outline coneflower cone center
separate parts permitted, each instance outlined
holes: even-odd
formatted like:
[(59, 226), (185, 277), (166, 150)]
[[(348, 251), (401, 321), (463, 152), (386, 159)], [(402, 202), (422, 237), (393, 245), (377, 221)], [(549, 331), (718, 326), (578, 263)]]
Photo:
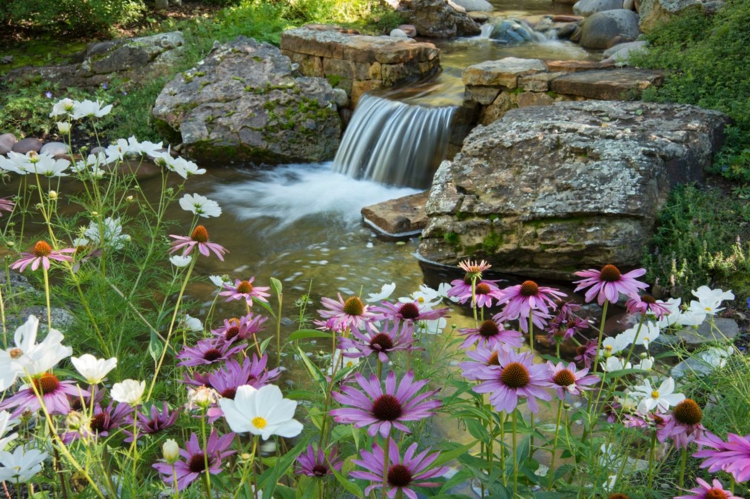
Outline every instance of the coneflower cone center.
[(393, 343), (392, 338), (388, 335), (384, 333), (379, 333), (370, 340), (370, 345), (373, 349), (381, 351), (387, 351), (393, 348)]
[(220, 393), (223, 398), (232, 399), (232, 400), (235, 398), (236, 394), (236, 388), (228, 388), (226, 389)]
[(726, 499), (730, 496), (724, 491), (720, 489), (712, 488), (705, 493), (705, 498), (708, 499)]
[(402, 305), (399, 310), (399, 314), (405, 319), (409, 319), (413, 320), (420, 316), (420, 311), (418, 306), (413, 303), (407, 303)]
[(218, 349), (214, 348), (208, 350), (204, 353), (203, 358), (208, 361), (212, 362), (222, 357), (222, 353)]
[(621, 493), (615, 493), (608, 496), (608, 499), (630, 499), (628, 495)]
[(584, 355), (586, 351), (586, 347), (582, 345), (577, 347), (576, 348), (576, 352), (577, 356), (582, 356)]
[(106, 420), (106, 416), (104, 413), (100, 413), (93, 416), (90, 421), (89, 426), (92, 431), (98, 433), (104, 431)]
[(235, 326), (232, 326), (226, 330), (225, 337), (227, 341), (231, 340), (239, 335), (240, 331), (239, 327)]
[(322, 465), (315, 465), (312, 469), (312, 471), (316, 477), (322, 477), (328, 474), (328, 469), (326, 466)]
[(481, 283), (475, 286), (475, 293), (479, 295), (485, 295), (490, 293), (491, 292), (491, 288), (488, 284), (484, 283)]
[(520, 287), (520, 292), (521, 296), (525, 297), (529, 297), (534, 296), (539, 292), (539, 286), (533, 281), (529, 280), (522, 283)]
[(618, 282), (621, 278), (621, 274), (618, 268), (613, 265), (609, 264), (604, 266), (600, 272), (600, 280), (607, 282)]
[(373, 406), (371, 412), (375, 418), (381, 421), (393, 421), (397, 419), (402, 415), (403, 411), (402, 405), (394, 395), (383, 394), (373, 401)]
[(390, 486), (399, 488), (406, 487), (412, 482), (412, 473), (407, 467), (402, 464), (395, 464), (389, 468), (387, 476), (387, 481)]
[(45, 257), (51, 255), (52, 249), (49, 244), (44, 241), (39, 241), (34, 245), (33, 251), (34, 257)]
[(487, 366), (491, 365), (500, 366), (498, 354), (498, 352), (494, 350), (487, 361)]
[(481, 336), (485, 338), (489, 338), (494, 336), (498, 334), (500, 330), (497, 324), (492, 320), (486, 320), (479, 327), (478, 331)]
[(360, 298), (355, 296), (352, 296), (345, 301), (343, 308), (344, 313), (351, 316), (361, 316), (364, 311), (364, 305)]
[(510, 388), (525, 388), (530, 382), (530, 374), (527, 368), (522, 364), (518, 362), (511, 362), (502, 371), (500, 375), (501, 382)]
[(206, 469), (205, 456), (203, 453), (195, 453), (190, 459), (188, 463), (188, 467), (191, 473), (201, 473)]
[(238, 285), (236, 289), (238, 293), (243, 294), (247, 294), (252, 292), (253, 288), (252, 284), (248, 281), (241, 281)]
[(681, 423), (687, 425), (694, 425), (700, 423), (702, 419), (702, 411), (696, 402), (691, 399), (686, 399), (676, 405), (673, 413), (676, 420)]
[(574, 374), (569, 370), (567, 369), (563, 369), (554, 375), (553, 379), (554, 383), (560, 386), (566, 387), (575, 384), (576, 379)]
[(45, 373), (38, 377), (33, 380), (34, 385), (41, 395), (49, 394), (55, 392), (59, 388), (60, 384), (59, 379), (51, 373)]
[(193, 231), (190, 237), (194, 241), (201, 243), (206, 243), (209, 239), (208, 233), (205, 227), (199, 224)]
[(656, 299), (652, 296), (647, 294), (643, 294), (640, 298), (642, 302), (651, 305), (656, 303)]

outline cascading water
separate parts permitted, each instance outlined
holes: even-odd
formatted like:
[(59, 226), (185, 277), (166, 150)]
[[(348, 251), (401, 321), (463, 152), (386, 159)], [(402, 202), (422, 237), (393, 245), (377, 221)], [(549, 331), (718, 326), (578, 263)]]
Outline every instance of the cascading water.
[(354, 178), (360, 178), (388, 185), (421, 188), (429, 187), (435, 170), (444, 158), (447, 150), (450, 132), (449, 126), (456, 107), (430, 107), (408, 104), (370, 95), (364, 95), (359, 102), (334, 160), (334, 170)]

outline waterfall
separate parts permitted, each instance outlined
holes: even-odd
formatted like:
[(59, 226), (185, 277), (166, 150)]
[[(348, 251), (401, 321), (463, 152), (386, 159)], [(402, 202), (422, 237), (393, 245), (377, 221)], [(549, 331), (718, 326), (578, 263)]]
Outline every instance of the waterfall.
[(411, 105), (366, 94), (360, 100), (345, 133), (334, 161), (334, 171), (353, 177), (375, 181), (383, 184), (403, 187), (426, 188), (430, 186), (433, 174), (446, 154), (450, 132), (449, 126), (456, 107), (430, 107)]
[(477, 36), (480, 38), (485, 39), (489, 39), (495, 27), (494, 24), (488, 22), (488, 23), (483, 24), (481, 27), (481, 34)]

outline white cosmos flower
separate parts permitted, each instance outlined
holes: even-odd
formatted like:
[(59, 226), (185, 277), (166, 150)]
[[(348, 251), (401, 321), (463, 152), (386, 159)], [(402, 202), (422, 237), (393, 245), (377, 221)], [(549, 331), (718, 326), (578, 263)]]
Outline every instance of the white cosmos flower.
[(29, 171), (48, 177), (59, 177), (68, 176), (66, 171), (70, 166), (70, 161), (63, 159), (59, 159), (55, 160), (52, 156), (39, 154), (40, 161), (33, 164)]
[(632, 364), (629, 362), (626, 364), (624, 364), (622, 359), (614, 356), (607, 358), (605, 362), (599, 363), (604, 372), (612, 372), (632, 368)]
[(699, 307), (695, 309), (692, 308), (681, 313), (677, 321), (678, 324), (685, 326), (698, 326), (703, 323), (706, 317), (706, 312)]
[(190, 176), (204, 174), (207, 170), (199, 168), (196, 164), (181, 157), (165, 159), (166, 161), (167, 168), (186, 179)]
[(697, 357), (705, 362), (709, 366), (715, 369), (722, 368), (726, 365), (727, 358), (732, 355), (733, 351), (732, 347), (724, 348), (711, 347), (706, 350), (698, 354)]
[(700, 302), (712, 302), (717, 301), (719, 302), (727, 300), (734, 300), (735, 296), (731, 290), (726, 292), (720, 289), (713, 290), (706, 286), (700, 286), (697, 290), (693, 290), (692, 293)]
[(127, 153), (129, 152), (128, 148), (129, 146), (127, 140), (120, 138), (122, 139), (118, 139), (116, 143), (109, 146), (104, 151), (106, 158), (107, 163), (122, 161)]
[[(333, 374), (333, 367), (335, 364), (337, 372), (343, 370), (350, 369), (359, 365), (360, 361), (359, 357), (342, 357), (342, 350), (336, 349), (333, 356), (331, 364), (327, 369), (327, 373), (329, 376)], [(357, 353), (360, 351), (355, 348), (345, 349), (345, 353)]]
[(681, 298), (671, 298), (665, 302), (664, 301), (664, 305), (671, 313), (662, 317), (657, 323), (658, 327), (663, 330), (673, 325), (678, 323), (681, 314), (680, 309), (681, 302)]
[(674, 406), (686, 398), (684, 395), (674, 393), (675, 384), (673, 378), (670, 377), (663, 381), (658, 389), (652, 387), (649, 380), (645, 379), (643, 385), (639, 385), (634, 387), (633, 395), (641, 398), (638, 409), (642, 414), (646, 414), (652, 410), (657, 409), (662, 412), (666, 412), (670, 406)]
[(14, 433), (6, 435), (7, 431), (18, 424), (18, 420), (10, 418), (10, 413), (7, 411), (0, 411), (0, 451), (3, 451), (9, 442), (13, 441), (14, 439), (18, 437), (18, 433)]
[(70, 114), (74, 111), (77, 102), (72, 100), (68, 98), (64, 98), (53, 105), (53, 108), (49, 116), (54, 117), (63, 115)]
[(102, 222), (103, 234), (103, 244), (102, 241), (99, 225), (95, 221), (91, 221), (88, 228), (84, 231), (84, 236), (91, 240), (94, 245), (105, 245), (117, 250), (122, 249), (125, 241), (130, 241), (130, 236), (126, 234), (122, 234), (122, 225), (119, 219), (108, 217)]
[(74, 119), (80, 119), (86, 117), (96, 117), (100, 118), (110, 113), (112, 109), (112, 105), (109, 105), (102, 107), (102, 102), (98, 100), (95, 102), (87, 99), (83, 101), (75, 103), (71, 116)]
[(186, 313), (184, 320), (184, 322), (187, 328), (192, 331), (195, 332), (203, 331), (203, 325), (200, 319), (192, 317)]
[(368, 294), (368, 297), (366, 301), (373, 303), (382, 301), (388, 299), (391, 295), (395, 289), (396, 285), (394, 282), (389, 284), (385, 284), (381, 287), (381, 291), (378, 293)]
[[(641, 345), (648, 349), (650, 343), (660, 336), (660, 330), (658, 325), (651, 321), (647, 321), (643, 323), (639, 334), (636, 341), (636, 345)], [(637, 331), (638, 327), (637, 325), (634, 329), (634, 331)]]
[(59, 132), (62, 134), (67, 134), (70, 132), (71, 128), (71, 124), (68, 122), (56, 122), (57, 127)]
[(301, 433), (303, 425), (293, 418), (298, 403), (288, 399), (284, 399), (281, 391), (277, 385), (266, 385), (257, 390), (250, 385), (242, 385), (237, 390), (234, 400), (223, 398), (218, 401), (232, 432), (245, 433), (249, 432), (254, 435), (260, 435), (265, 441), (272, 435), (277, 435), (287, 438), (295, 437)]
[(635, 329), (628, 329), (613, 337), (608, 337), (603, 340), (602, 347), (613, 355), (623, 351), (632, 343), (635, 336)]
[(647, 371), (651, 371), (653, 367), (655, 360), (655, 358), (651, 356), (647, 356), (643, 357), (640, 363), (633, 366), (634, 368), (643, 370)]
[(183, 210), (188, 211), (205, 218), (213, 217), (217, 217), (221, 215), (222, 211), (218, 203), (203, 196), (198, 194), (186, 194), (180, 199), (179, 203)]
[(220, 288), (223, 288), (225, 283), (232, 284), (233, 284), (231, 280), (222, 276), (211, 275), (209, 278), (214, 285)]
[(47, 458), (47, 454), (36, 449), (25, 450), (24, 446), (20, 446), (15, 449), (13, 453), (7, 452), (0, 452), (0, 464), (3, 464), (0, 468), (0, 481), (7, 481), (13, 483), (23, 483), (27, 482), (37, 474), (41, 470), (43, 461)]
[(441, 334), (447, 325), (447, 320), (441, 316), (440, 318), (433, 320), (429, 320), (419, 321), (417, 325), (418, 329), (420, 333), (435, 334)]
[(138, 381), (131, 379), (127, 379), (122, 382), (113, 384), (110, 394), (112, 399), (118, 402), (130, 404), (134, 406), (140, 403), (145, 389), (145, 381)]
[(175, 266), (179, 268), (185, 267), (185, 266), (189, 265), (192, 260), (192, 256), (175, 255), (169, 258), (170, 262)]
[(117, 366), (117, 359), (113, 357), (109, 359), (99, 359), (90, 354), (85, 354), (80, 357), (71, 357), (71, 361), (75, 368), (86, 380), (89, 384), (94, 385), (100, 383), (107, 375), (111, 371)]
[(420, 285), (419, 290), (411, 294), (410, 297), (405, 297), (399, 298), (399, 301), (403, 303), (417, 301), (421, 304), (426, 304), (431, 309), (440, 304), (444, 298), (447, 298), (447, 291), (450, 289), (450, 285), (446, 283), (441, 283), (436, 291), (435, 290), (426, 285)]

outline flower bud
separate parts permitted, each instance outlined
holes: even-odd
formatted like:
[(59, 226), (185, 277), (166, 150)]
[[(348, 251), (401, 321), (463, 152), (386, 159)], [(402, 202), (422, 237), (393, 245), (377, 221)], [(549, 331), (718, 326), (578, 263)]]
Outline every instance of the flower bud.
[(54, 201), (58, 199), (58, 193), (54, 190), (50, 190), (49, 193), (49, 199)]
[(162, 446), (163, 457), (167, 463), (174, 464), (179, 458), (179, 447), (175, 440), (171, 439), (167, 439)]
[(92, 211), (91, 214), (92, 217), (97, 217), (99, 216), (98, 212), (94, 211)]
[(220, 397), (218, 393), (214, 390), (205, 386), (202, 386), (196, 389), (188, 389), (188, 401), (189, 407), (193, 407), (197, 406), (204, 409), (208, 407), (213, 403), (217, 402)]
[(126, 197), (126, 201), (130, 203), (131, 201), (132, 203), (134, 199), (132, 195), (130, 195)]
[(60, 133), (62, 134), (66, 134), (70, 133), (71, 127), (70, 123), (64, 122), (57, 122), (57, 126)]

